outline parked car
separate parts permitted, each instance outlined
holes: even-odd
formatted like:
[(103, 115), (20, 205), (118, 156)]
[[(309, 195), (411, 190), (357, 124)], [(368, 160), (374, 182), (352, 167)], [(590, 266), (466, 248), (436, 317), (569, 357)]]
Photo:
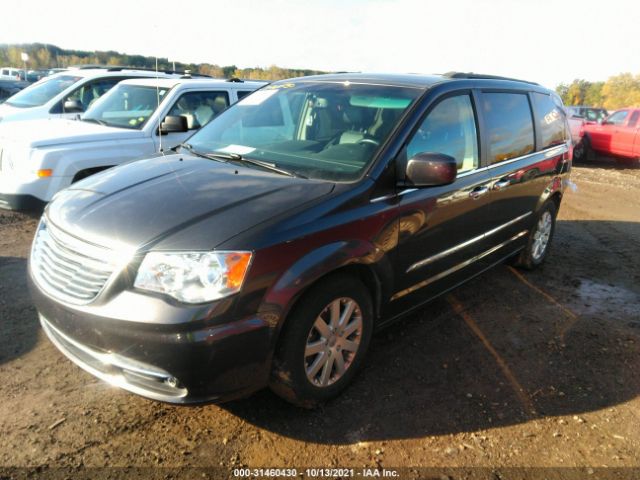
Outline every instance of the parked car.
[(589, 124), (595, 124), (603, 120), (608, 114), (604, 108), (590, 107), (574, 106), (572, 107), (566, 107), (569, 124), (569, 128), (571, 131), (571, 139), (574, 145), (578, 144), (582, 138), (581, 134), (583, 126)]
[(592, 161), (596, 153), (613, 156), (619, 161), (624, 162), (640, 160), (640, 108), (625, 108), (614, 112), (599, 123), (584, 125), (582, 140), (580, 146), (584, 153), (585, 160)]
[(15, 94), (24, 88), (29, 85), (29, 83), (15, 80), (0, 80), (0, 104), (7, 100), (7, 99)]
[(4, 123), (10, 121), (55, 118), (75, 118), (79, 113), (83, 113), (89, 106), (116, 84), (124, 79), (157, 77), (166, 78), (179, 77), (180, 75), (118, 67), (110, 68), (94, 68), (89, 69), (79, 68), (73, 69), (46, 77), (26, 88), (0, 105), (0, 122)]
[(2, 67), (0, 70), (0, 80), (20, 80), (20, 75), (24, 73), (24, 72), (17, 68), (9, 67)]
[(525, 269), (538, 267), (547, 256), (570, 165), (570, 137), (562, 103), (555, 93), (532, 83), (468, 74), (450, 74), (446, 76), (335, 74), (279, 81), (256, 92), (226, 110), (174, 151), (124, 165), (84, 180), (59, 193), (47, 207), (36, 234), (29, 264), (29, 283), (44, 331), (63, 353), (85, 370), (119, 387), (153, 399), (176, 403), (221, 401), (246, 395), (267, 385), (287, 400), (309, 407), (336, 395), (347, 386), (362, 365), (373, 331), (401, 317), (509, 257)]
[(574, 146), (573, 157), (576, 160), (580, 160), (583, 155), (582, 145), (580, 144), (584, 125), (591, 124), (596, 124), (603, 120), (609, 113), (603, 108), (579, 106), (566, 107), (572, 140)]
[(263, 86), (266, 82), (234, 82), (212, 79), (170, 78), (161, 79), (147, 78), (122, 81), (97, 102), (78, 120), (38, 120), (0, 124), (0, 207), (11, 209), (39, 209), (60, 190), (88, 176), (121, 163), (175, 147), (242, 95)]
[(25, 79), (25, 71), (21, 69), (18, 76), (20, 80), (25, 81), (32, 83), (40, 80), (48, 76), (48, 71), (42, 70), (27, 70)]

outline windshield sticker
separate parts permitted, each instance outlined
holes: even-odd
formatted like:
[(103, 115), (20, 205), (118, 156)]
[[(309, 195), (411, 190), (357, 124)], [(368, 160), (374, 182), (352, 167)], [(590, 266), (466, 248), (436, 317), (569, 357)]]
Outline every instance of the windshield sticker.
[(259, 90), (239, 101), (238, 105), (244, 106), (255, 105), (259, 105), (272, 96), (277, 93), (277, 90)]
[(240, 145), (236, 145), (233, 144), (215, 151), (233, 154), (244, 155), (248, 154), (254, 151), (256, 149), (251, 147)]

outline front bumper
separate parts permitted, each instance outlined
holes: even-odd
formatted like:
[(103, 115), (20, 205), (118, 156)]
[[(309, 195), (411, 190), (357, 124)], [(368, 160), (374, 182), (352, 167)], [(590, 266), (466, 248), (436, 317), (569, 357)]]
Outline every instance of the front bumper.
[[(40, 317), (43, 329), (54, 345), (76, 364), (93, 375), (111, 384), (150, 399), (177, 404), (185, 404), (224, 401), (245, 396), (265, 386), (268, 382), (274, 331), (272, 325), (257, 316), (218, 324), (215, 319), (195, 319), (186, 323), (181, 319), (176, 323), (171, 323), (171, 319), (162, 319), (164, 323), (152, 324), (97, 316), (89, 313), (91, 306), (77, 307), (69, 306), (51, 298), (36, 285), (29, 273), (29, 286)], [(161, 311), (157, 303), (165, 301), (161, 298), (149, 296), (149, 308)]]
[(56, 177), (36, 178), (23, 172), (0, 172), (0, 208), (15, 210), (41, 210), (46, 204), (51, 195), (51, 191), (55, 192), (59, 187), (61, 180), (65, 177)]
[(0, 208), (9, 210), (32, 211), (39, 212), (43, 210), (46, 204), (46, 202), (34, 196), (26, 194), (8, 194), (0, 193)]

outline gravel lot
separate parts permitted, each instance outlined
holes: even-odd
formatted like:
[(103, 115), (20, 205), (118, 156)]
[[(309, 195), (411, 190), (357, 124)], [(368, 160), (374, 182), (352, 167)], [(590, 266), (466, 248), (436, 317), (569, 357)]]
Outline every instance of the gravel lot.
[[(75, 478), (81, 474), (134, 477), (160, 473), (163, 478), (185, 478), (197, 472), (189, 467), (216, 467), (193, 478), (232, 478), (233, 467), (296, 467), (299, 474), (306, 467), (437, 467), (451, 478), (467, 478), (475, 473), (488, 478), (510, 478), (498, 472), (511, 467), (584, 467), (595, 479), (604, 467), (640, 467), (640, 189), (640, 168), (620, 167), (603, 160), (598, 164), (573, 168), (574, 191), (568, 191), (561, 207), (553, 247), (545, 267), (527, 274), (505, 266), (497, 267), (375, 337), (366, 367), (346, 394), (314, 412), (293, 408), (265, 390), (244, 401), (198, 407), (176, 407), (153, 402), (107, 386), (72, 364), (50, 344), (41, 330), (25, 286), (26, 259), (37, 220), (21, 214), (0, 213), (0, 439), (0, 479), (67, 472), (62, 478)], [(84, 470), (77, 467), (166, 467), (152, 470)], [(402, 478), (424, 477), (424, 473), (400, 470)]]

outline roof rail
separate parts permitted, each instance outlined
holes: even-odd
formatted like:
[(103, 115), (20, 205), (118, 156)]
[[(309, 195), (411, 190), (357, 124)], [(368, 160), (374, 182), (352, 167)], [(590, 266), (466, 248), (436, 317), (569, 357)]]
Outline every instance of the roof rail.
[(244, 83), (244, 80), (236, 77), (232, 77), (226, 80), (227, 82)]
[[(81, 70), (86, 69), (103, 69), (107, 71), (113, 71), (132, 70), (143, 71), (156, 72), (156, 69), (144, 67), (126, 66), (98, 65), (73, 65), (66, 68), (73, 69), (77, 69)], [(157, 70), (158, 73), (171, 74), (178, 74), (185, 75), (186, 71), (168, 70)], [(213, 78), (209, 75), (197, 73), (189, 72), (190, 77), (198, 77)]]
[(535, 85), (539, 85), (538, 83), (509, 77), (497, 76), (495, 75), (479, 74), (471, 72), (466, 73), (464, 72), (448, 72), (442, 75), (449, 78), (462, 79), (480, 79), (499, 80), (503, 80), (512, 81), (530, 84)]
[(85, 69), (105, 69), (109, 68), (109, 66), (94, 64), (82, 64), (78, 65), (70, 65), (65, 68), (72, 69), (82, 70)]

